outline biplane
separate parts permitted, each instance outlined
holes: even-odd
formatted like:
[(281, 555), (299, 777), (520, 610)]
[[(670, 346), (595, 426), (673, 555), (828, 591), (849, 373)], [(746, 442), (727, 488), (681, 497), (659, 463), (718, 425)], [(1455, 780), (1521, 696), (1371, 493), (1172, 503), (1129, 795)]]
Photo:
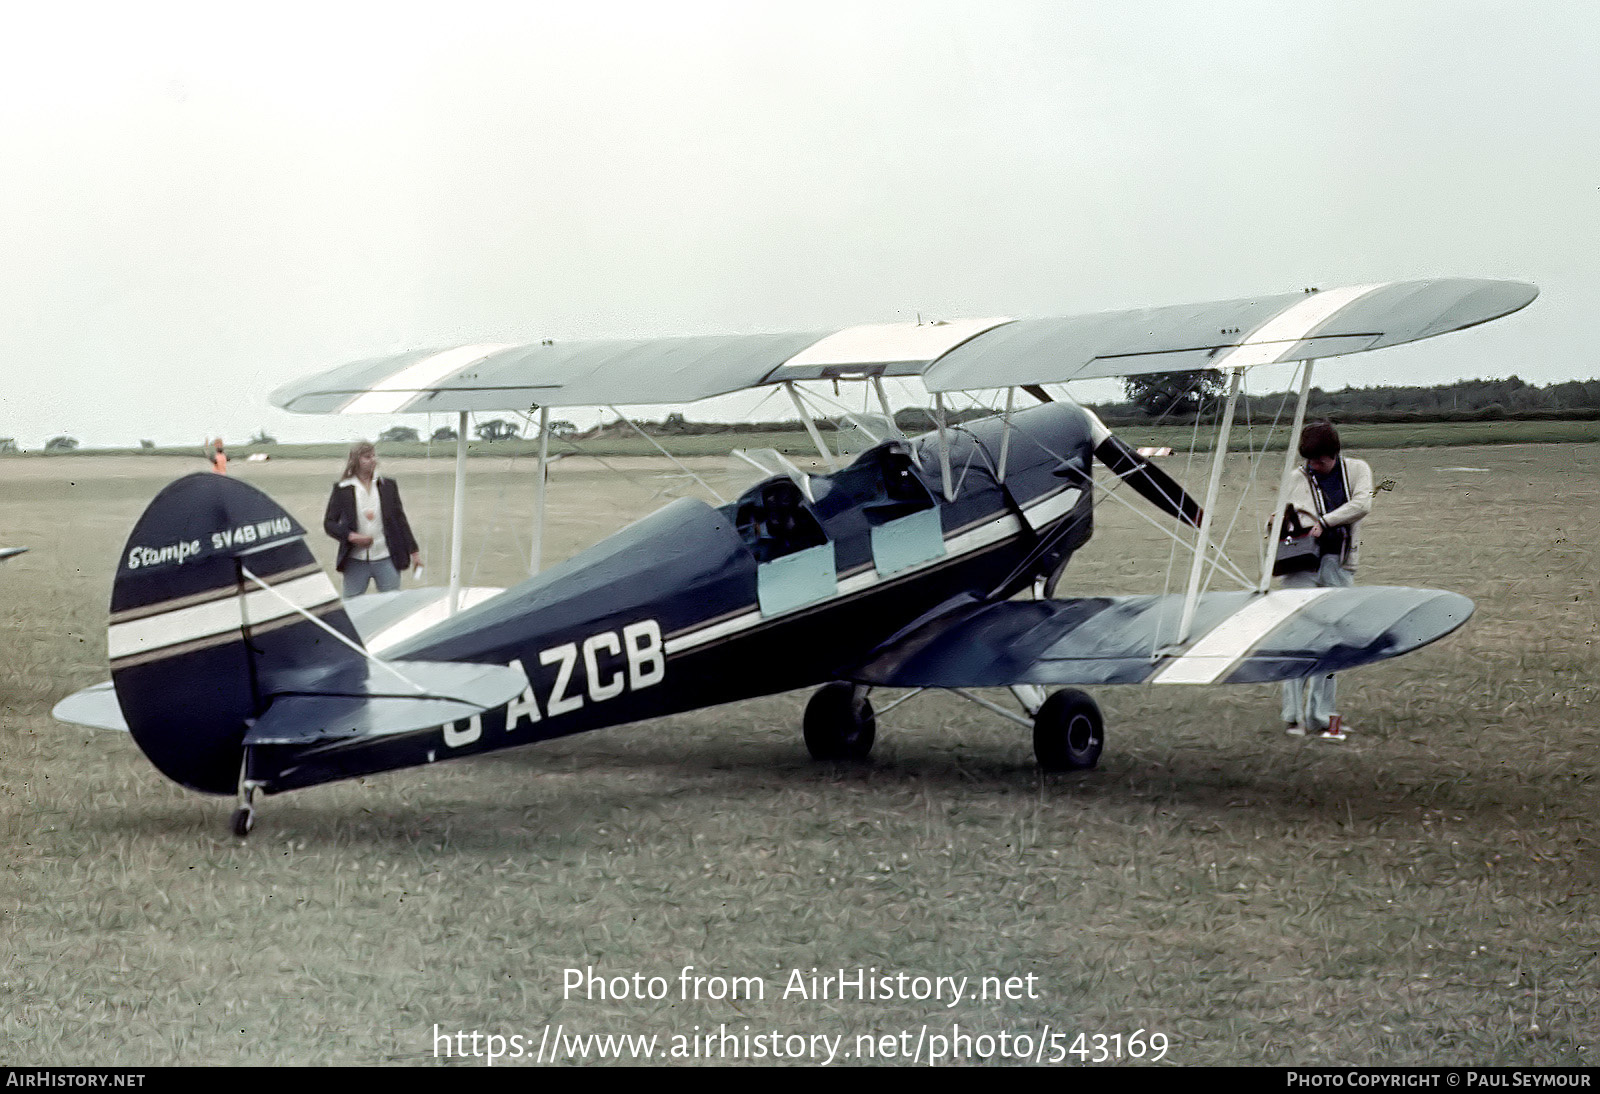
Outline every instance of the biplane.
[[(1346, 670), (1413, 651), (1463, 625), (1474, 605), (1455, 592), (1393, 587), (1270, 590), (1271, 552), (1263, 548), (1259, 575), (1222, 558), (1213, 514), (1243, 373), (1259, 365), (1299, 362), (1292, 438), (1300, 433), (1315, 360), (1410, 342), (1493, 320), (1526, 307), (1538, 290), (1517, 282), (1440, 278), (1070, 317), (875, 324), (831, 332), (455, 347), (357, 362), (278, 389), (272, 401), (291, 411), (340, 414), (435, 412), (459, 414), (458, 456), (465, 456), (469, 412), (522, 408), (540, 412), (539, 520), (551, 408), (683, 403), (767, 385), (789, 394), (827, 465), (813, 474), (777, 457), (744, 493), (720, 504), (685, 496), (551, 568), (541, 569), (536, 545), (526, 582), (470, 603), (461, 582), (464, 462), (458, 459), (448, 590), (413, 589), (344, 603), (311, 556), (302, 525), (259, 490), (234, 478), (196, 473), (163, 488), (132, 530), (114, 578), (108, 646), (113, 680), (62, 701), (62, 720), (125, 727), (162, 773), (197, 791), (238, 796), (232, 829), (242, 837), (253, 825), (255, 796), (495, 750), (767, 694), (814, 687), (802, 720), (805, 745), (818, 760), (863, 759), (875, 741), (874, 688), (951, 690), (1031, 729), (1037, 762), (1048, 771), (1094, 767), (1104, 746), (1104, 719), (1083, 686), (1260, 683)], [(1044, 389), (1069, 380), (1195, 369), (1219, 369), (1229, 384), (1205, 495), (1198, 500), (1081, 406)], [(1095, 493), (1128, 488), (1153, 507), (1150, 526), (1181, 541), (1192, 555), (1183, 593), (1056, 597), (1060, 575), (1093, 535)], [(859, 424), (871, 441), (850, 460), (829, 449), (800, 392), (817, 380), (865, 384), (884, 414)], [(884, 381), (915, 378), (932, 394), (932, 431), (910, 438), (896, 429)], [(945, 398), (975, 389), (1004, 395), (1004, 409), (984, 420), (950, 424)], [(1021, 714), (970, 690), (1011, 688)], [(1211, 577), (1229, 571), (1240, 588), (1212, 591)], [(1280, 483), (1295, 469), (1291, 442)]]

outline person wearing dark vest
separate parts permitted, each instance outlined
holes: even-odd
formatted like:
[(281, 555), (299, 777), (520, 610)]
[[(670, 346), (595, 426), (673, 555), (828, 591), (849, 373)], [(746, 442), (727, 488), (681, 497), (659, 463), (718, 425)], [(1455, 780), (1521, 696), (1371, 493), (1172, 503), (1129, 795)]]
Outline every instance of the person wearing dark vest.
[(324, 520), (325, 532), (340, 543), (335, 569), (343, 574), (343, 594), (346, 600), (365, 593), (370, 580), (381, 593), (399, 589), (401, 570), (422, 563), (419, 549), (403, 508), (396, 482), (376, 475), (377, 459), (372, 443), (361, 441), (351, 448), (342, 479), (333, 487)]
[[(1352, 587), (1360, 547), (1360, 522), (1370, 513), (1374, 491), (1370, 466), (1364, 461), (1342, 456), (1338, 432), (1330, 422), (1322, 421), (1307, 425), (1300, 436), (1299, 453), (1306, 461), (1291, 478), (1286, 500), (1297, 510), (1303, 524), (1309, 525), (1319, 548), (1318, 569), (1284, 575), (1282, 588)], [(1337, 714), (1335, 676), (1331, 675), (1285, 681), (1283, 689), (1282, 718), (1290, 735), (1301, 736), (1309, 731), (1325, 740), (1345, 740), (1347, 729)]]

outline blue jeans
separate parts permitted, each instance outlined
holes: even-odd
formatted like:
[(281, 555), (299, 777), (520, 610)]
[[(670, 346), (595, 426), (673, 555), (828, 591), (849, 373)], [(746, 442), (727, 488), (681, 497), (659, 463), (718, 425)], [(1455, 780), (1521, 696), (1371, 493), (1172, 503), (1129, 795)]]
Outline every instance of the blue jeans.
[[(1328, 727), (1330, 717), (1337, 712), (1335, 675), (1286, 680), (1283, 686), (1282, 719), (1285, 723), (1304, 724), (1310, 732), (1320, 732)], [(1338, 555), (1326, 555), (1321, 558), (1318, 570), (1287, 574), (1282, 579), (1281, 588), (1303, 588), (1353, 587), (1353, 572), (1341, 566)]]
[(400, 576), (390, 557), (375, 560), (364, 561), (351, 558), (347, 560), (343, 576), (343, 597), (347, 600), (365, 593), (369, 579), (376, 583), (378, 592), (391, 592), (400, 589)]

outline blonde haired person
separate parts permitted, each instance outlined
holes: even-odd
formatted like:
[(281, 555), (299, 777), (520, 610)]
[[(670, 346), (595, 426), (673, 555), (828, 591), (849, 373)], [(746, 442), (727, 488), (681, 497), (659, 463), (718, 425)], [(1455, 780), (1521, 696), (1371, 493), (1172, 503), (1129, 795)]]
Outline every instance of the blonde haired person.
[(421, 565), (420, 551), (404, 511), (396, 482), (378, 475), (375, 448), (370, 442), (362, 441), (351, 447), (341, 480), (333, 486), (323, 524), (327, 534), (340, 543), (336, 568), (343, 576), (343, 594), (346, 600), (364, 593), (370, 580), (375, 583), (379, 592), (392, 592), (400, 587), (400, 571), (411, 565)]

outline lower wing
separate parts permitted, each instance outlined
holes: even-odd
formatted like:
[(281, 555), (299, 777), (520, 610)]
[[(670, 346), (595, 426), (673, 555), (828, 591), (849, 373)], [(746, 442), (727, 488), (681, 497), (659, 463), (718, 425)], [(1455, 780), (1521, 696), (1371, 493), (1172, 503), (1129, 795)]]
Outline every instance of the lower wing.
[(1188, 640), (1176, 642), (1184, 598), (1180, 595), (1081, 598), (1024, 602), (961, 601), (910, 626), (845, 676), (863, 684), (897, 687), (994, 687), (1015, 685), (1174, 684), (1262, 683), (1336, 672), (1402, 655), (1447, 635), (1465, 623), (1475, 609), (1471, 600), (1455, 593), (1402, 587), (1371, 587), (1208, 593), (1199, 597)]

